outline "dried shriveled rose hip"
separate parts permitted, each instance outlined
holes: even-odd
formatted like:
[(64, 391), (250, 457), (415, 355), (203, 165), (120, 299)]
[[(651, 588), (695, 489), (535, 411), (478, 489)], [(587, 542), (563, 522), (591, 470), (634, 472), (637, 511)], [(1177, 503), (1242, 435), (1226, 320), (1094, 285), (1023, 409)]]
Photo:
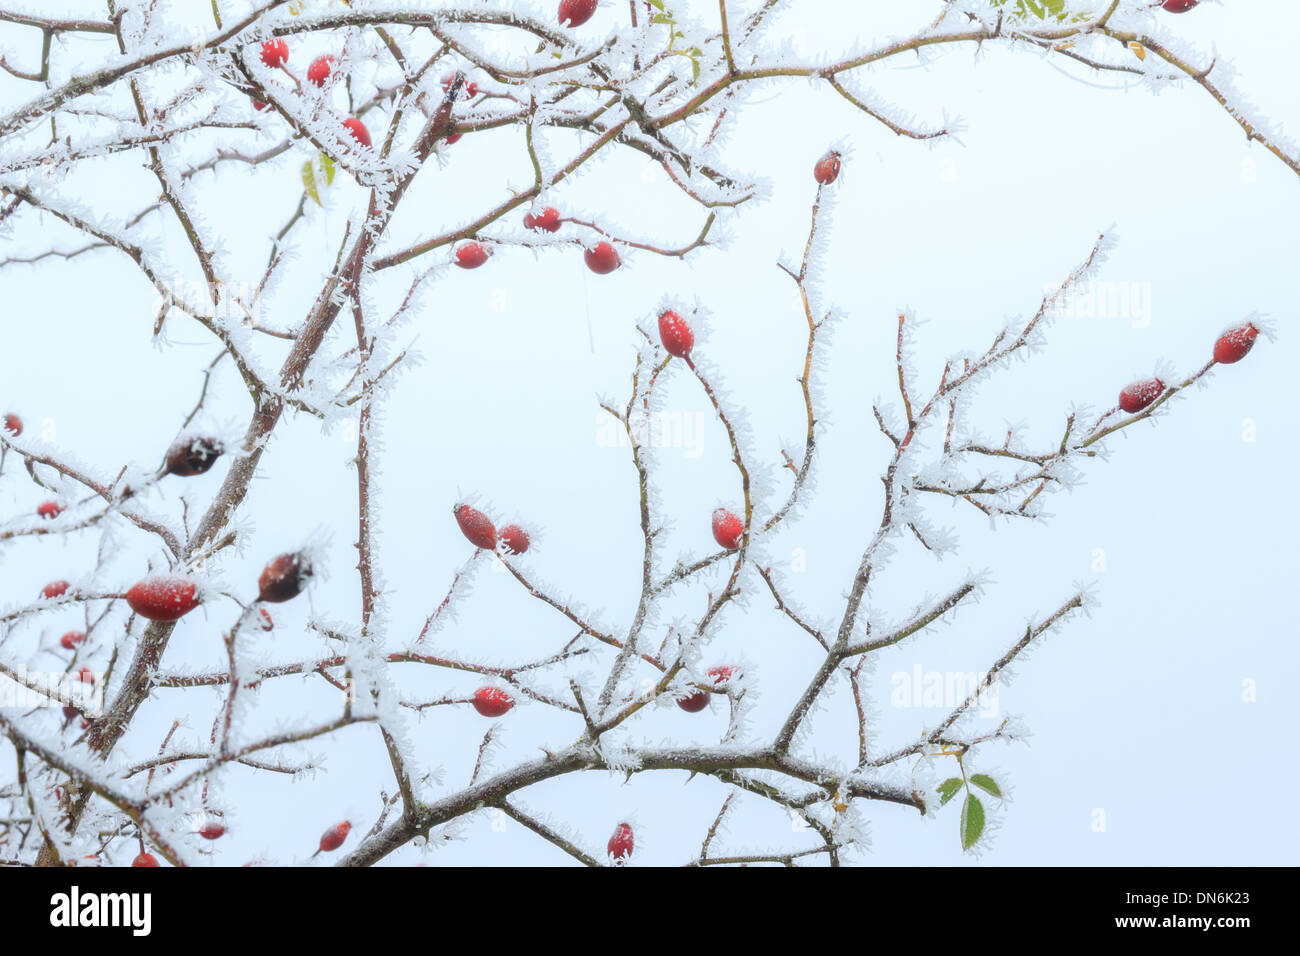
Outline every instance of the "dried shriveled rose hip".
[(217, 438), (184, 436), (171, 445), (166, 454), (163, 473), (186, 477), (203, 474), (211, 469), (224, 450), (224, 446)]
[(312, 576), (311, 563), (303, 552), (282, 553), (267, 563), (259, 577), (259, 599), (266, 602), (281, 603), (289, 600), (300, 594)]

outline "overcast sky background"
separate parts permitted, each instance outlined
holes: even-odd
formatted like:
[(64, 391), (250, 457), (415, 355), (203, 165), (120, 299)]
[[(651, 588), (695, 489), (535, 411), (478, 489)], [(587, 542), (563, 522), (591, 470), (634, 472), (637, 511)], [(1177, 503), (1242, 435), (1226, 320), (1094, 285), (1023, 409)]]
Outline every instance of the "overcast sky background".
[[(1091, 617), (1075, 616), (1019, 665), (997, 704), (1033, 730), (1029, 745), (989, 746), (970, 760), (1012, 790), (989, 848), (977, 859), (959, 849), (956, 802), (924, 821), (910, 809), (870, 804), (871, 864), (1295, 864), (1300, 823), (1271, 805), (1297, 785), (1291, 683), (1299, 665), (1290, 597), (1297, 570), (1293, 393), (1300, 181), (1192, 84), (1154, 91), (1021, 49), (960, 47), (859, 74), (859, 83), (931, 126), (959, 116), (965, 131), (932, 147), (897, 137), (830, 91), (799, 80), (757, 87), (727, 122), (728, 167), (768, 183), (767, 198), (725, 219), (728, 244), (678, 260), (631, 252), (613, 276), (590, 274), (577, 251), (500, 250), (481, 270), (445, 270), (397, 337), (422, 355), (386, 397), (378, 551), (394, 634), (414, 635), (470, 552), (450, 513), (459, 496), (473, 493), (496, 518), (519, 518), (539, 533), (522, 567), (614, 628), (627, 628), (641, 581), (635, 474), (626, 448), (610, 447), (597, 398), (626, 400), (639, 321), (651, 321), (665, 297), (708, 311), (696, 352), (720, 373), (732, 408), (743, 408), (778, 501), (786, 490), (779, 449), (800, 450), (803, 410), (797, 383), (806, 328), (777, 260), (801, 253), (815, 190), (810, 167), (832, 142), (845, 146), (818, 301), (843, 313), (821, 378), (826, 424), (811, 498), (801, 517), (763, 547), (815, 619), (838, 621), (853, 572), (880, 514), (880, 473), (889, 451), (870, 414), (873, 400), (897, 403), (892, 344), (900, 307), (922, 318), (914, 365), (928, 391), (949, 352), (984, 348), (1006, 317), (1028, 315), (1112, 225), (1120, 242), (1097, 278), (1137, 290), (1150, 314), (1062, 317), (1044, 352), (986, 384), (976, 406), (987, 434), (1021, 422), (1040, 446), (1055, 443), (1072, 402), (1108, 409), (1124, 384), (1167, 363), (1184, 376), (1206, 362), (1217, 333), (1255, 311), (1270, 317), (1278, 336), (1170, 404), (1167, 414), (1115, 436), (1078, 489), (1049, 499), (1050, 523), (990, 524), (977, 513), (931, 502), (931, 519), (962, 534), (962, 550), (939, 561), (908, 545), (872, 586), (871, 618), (896, 621), (973, 570), (990, 574), (984, 599), (920, 639), (881, 654), (874, 670), (876, 753), (902, 745), (952, 707), (890, 707), (897, 674), (982, 671), (1035, 620), (1083, 585), (1100, 600)], [(200, 327), (173, 313), (161, 349), (151, 343), (154, 293), (123, 257), (106, 252), (0, 270), (0, 404), (103, 473), (155, 463), (194, 403), (217, 344)], [(267, 558), (326, 533), (328, 578), (276, 614), (266, 660), (297, 660), (322, 651), (308, 618), (356, 619), (354, 433), (299, 416), (281, 425), (243, 510), (250, 538), (212, 570), (247, 599)], [(231, 833), (200, 849), (217, 862), (306, 859), (324, 828), (344, 817), (368, 830), (392, 774), (373, 728), (356, 727), (305, 749), (324, 758), (321, 774), (299, 781), (233, 768), (215, 791)], [(519, 796), (600, 851), (617, 821), (634, 821), (640, 863), (679, 863), (693, 856), (726, 791), (718, 783), (670, 773), (552, 780)], [(1237, 0), (1154, 21), (1176, 43), (1232, 63), (1258, 112), (1300, 139), (1300, 67), (1288, 53), (1300, 11), (1286, 0)], [(468, 135), (422, 173), (383, 248), (398, 249), (499, 200), (532, 177), (513, 130)], [(241, 167), (197, 178), (191, 192), (232, 276), (255, 283), (274, 235), (298, 201), (301, 150), (251, 172)], [(703, 217), (639, 157), (611, 154), (552, 193), (554, 205), (622, 234), (678, 246), (696, 236)], [(770, 734), (818, 664), (815, 646), (754, 591), (709, 644), (706, 661), (743, 662), (761, 704), (753, 729)], [(501, 663), (541, 656), (573, 635), (563, 618), (523, 594), (511, 577), (484, 568), (436, 647)], [(709, 511), (737, 494), (724, 433), (709, 421), (693, 446), (660, 449), (655, 485), (671, 524), (668, 552), (710, 553)], [(935, 4), (800, 0), (768, 32), (800, 53), (869, 45), (929, 22)], [(300, 321), (364, 192), (342, 176), (295, 234), (298, 260), (264, 305), (263, 321), (282, 328)], [(443, 864), (564, 863), (568, 858), (515, 825), (481, 814), (432, 855), (407, 846), (386, 862)], [(20, 605), (54, 576), (89, 582), (97, 539), (25, 541), (0, 548), (0, 604)], [(466, 706), (435, 708), (412, 726), (420, 758), (452, 788), (467, 780), (486, 721)], [(156, 187), (136, 154), (88, 164), (59, 188), (85, 206), (122, 215), (153, 200)], [(288, 679), (267, 687), (247, 737), (337, 713), (338, 694), (321, 681)], [(235, 619), (235, 604), (217, 600), (177, 627), (164, 670), (225, 668), (220, 632)], [(494, 768), (573, 741), (575, 723), (532, 704), (505, 717)], [(639, 739), (716, 742), (726, 716), (720, 703), (694, 716), (669, 705), (636, 727)], [(800, 839), (783, 814), (754, 803), (715, 848), (731, 853)], [(813, 720), (816, 753), (854, 756), (852, 699), (840, 686)], [(214, 380), (205, 423), (233, 436), (247, 423), (248, 399), (228, 366)], [(124, 533), (96, 584), (127, 587), (160, 555), (141, 535)], [(0, 257), (82, 244), (71, 232), (23, 211)], [(122, 748), (139, 758), (154, 754), (180, 699), (161, 689)], [(207, 476), (151, 491), (150, 508), (179, 514), (178, 486), (201, 513), (224, 476), (224, 463)], [(71, 609), (15, 636), (2, 652), (12, 662), (76, 624)], [(672, 375), (663, 406), (693, 421), (709, 407), (696, 382)], [(43, 497), (10, 462), (0, 483), (5, 513), (26, 513)], [(470, 692), (481, 680), (404, 674), (408, 697)], [(0, 48), (11, 61), (34, 63), (39, 33), (4, 26)], [(375, 286), (375, 316), (391, 313), (421, 259)], [(217, 696), (198, 691), (181, 739), (205, 741)], [(659, 626), (699, 615), (706, 590), (687, 588)], [(626, 14), (608, 2), (580, 34), (595, 44)], [(173, 219), (158, 233), (172, 263), (189, 263), (183, 234)], [(321, 36), (292, 41), (291, 66), (334, 48)], [(0, 109), (26, 101), (35, 87), (0, 76)], [(108, 38), (81, 44), (84, 70), (116, 56)], [(230, 135), (243, 148), (278, 142), (282, 126)], [(920, 785), (951, 775), (951, 761), (915, 769)], [(285, 342), (259, 339), (265, 364), (278, 366)], [(84, 659), (103, 666), (111, 643), (105, 637)], [(550, 20), (550, 4), (511, 4)], [(889, 779), (908, 785), (910, 764)]]

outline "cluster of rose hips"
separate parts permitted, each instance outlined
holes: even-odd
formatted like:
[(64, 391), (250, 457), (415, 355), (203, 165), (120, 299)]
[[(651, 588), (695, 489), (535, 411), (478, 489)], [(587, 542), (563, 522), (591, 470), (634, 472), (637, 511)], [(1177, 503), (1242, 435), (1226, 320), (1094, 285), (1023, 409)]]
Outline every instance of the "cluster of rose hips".
[[(1232, 364), (1240, 361), (1249, 353), (1258, 337), (1259, 329), (1253, 322), (1246, 322), (1227, 329), (1216, 340), (1213, 350), (1213, 362), (1219, 364)], [(1134, 381), (1121, 390), (1118, 403), (1121, 410), (1130, 414), (1136, 414), (1146, 409), (1166, 391), (1166, 384), (1159, 377)]]
[[(601, 240), (594, 247), (584, 250), (584, 259), (590, 271), (602, 275), (611, 273), (621, 266), (621, 258), (612, 244)], [(455, 248), (453, 255), (454, 264), (463, 269), (475, 269), (485, 264), (492, 255), (489, 245), (472, 238)], [(560, 5), (560, 22), (575, 26), (585, 23), (596, 10), (596, 0), (565, 0)], [(287, 43), (280, 38), (263, 42), (261, 53), (262, 62), (269, 67), (287, 70), (289, 51)], [(524, 226), (538, 231), (557, 232), (562, 222), (559, 211), (553, 207), (548, 207), (537, 214), (529, 213), (524, 216)], [(307, 74), (308, 80), (319, 87), (323, 86), (335, 68), (336, 58), (324, 54), (312, 61)], [(366, 127), (358, 118), (350, 117), (342, 123), (350, 135), (363, 146), (370, 147), (372, 140)], [(478, 85), (471, 81), (464, 84), (463, 94), (467, 99), (477, 96)], [(444, 90), (450, 90), (455, 74), (447, 74), (441, 80)], [(463, 134), (451, 134), (444, 140), (449, 145), (459, 141)], [(259, 110), (267, 109), (269, 105), (255, 100), (254, 107)]]
[[(270, 39), (262, 44), (260, 57), (262, 62), (271, 69), (280, 69), (288, 73), (289, 47), (284, 39)], [(323, 88), (335, 69), (337, 61), (333, 55), (322, 55), (313, 60), (307, 69), (307, 80), (318, 88)], [(349, 117), (343, 121), (342, 126), (355, 141), (365, 147), (371, 147), (372, 141), (368, 129), (357, 117)], [(256, 110), (261, 111), (269, 108), (269, 104), (254, 99), (253, 105)]]
[[(526, 530), (516, 524), (510, 524), (498, 531), (489, 517), (481, 511), (463, 502), (454, 508), (453, 513), (460, 529), (470, 543), (481, 549), (496, 550), (499, 544), (503, 551), (512, 555), (524, 554), (530, 546), (530, 537)], [(503, 689), (492, 686), (482, 686), (475, 691), (470, 702), (480, 715), (491, 718), (503, 716), (514, 706), (514, 698)]]
[(498, 531), (491, 520), (485, 513), (465, 503), (456, 506), (452, 512), (462, 532), (468, 540), (478, 548), (488, 550), (495, 550), (499, 543), (506, 552), (512, 555), (524, 554), (530, 546), (530, 537), (526, 531), (517, 524), (511, 524)]
[[(590, 249), (584, 249), (584, 260), (588, 268), (595, 274), (604, 275), (612, 273), (621, 266), (621, 258), (611, 242), (602, 240)], [(468, 240), (456, 247), (454, 254), (454, 264), (463, 269), (475, 269), (486, 263), (491, 255), (491, 249), (479, 240)], [(526, 213), (523, 220), (525, 227), (535, 231), (557, 232), (564, 221), (556, 207), (546, 207), (539, 213)]]

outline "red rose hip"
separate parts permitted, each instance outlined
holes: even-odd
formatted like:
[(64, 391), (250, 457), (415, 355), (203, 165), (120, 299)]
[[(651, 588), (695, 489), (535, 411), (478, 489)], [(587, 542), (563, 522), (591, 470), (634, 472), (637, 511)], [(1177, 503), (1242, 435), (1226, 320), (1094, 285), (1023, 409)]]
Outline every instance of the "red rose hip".
[[(687, 712), (694, 713), (701, 711), (708, 705), (710, 694), (705, 691), (698, 691), (677, 701), (679, 707)], [(715, 685), (723, 684), (732, 677), (733, 670), (729, 665), (710, 667), (707, 672)]]
[(41, 593), (42, 597), (49, 599), (57, 598), (65, 594), (68, 590), (70, 585), (66, 580), (57, 580), (47, 584), (42, 588)]
[(592, 17), (598, 7), (598, 0), (560, 0), (558, 8), (558, 22), (563, 26), (571, 28), (583, 25)]
[(588, 267), (592, 272), (602, 275), (611, 273), (620, 267), (621, 261), (618, 253), (609, 242), (601, 241), (592, 249), (584, 250), (584, 258)]
[(478, 548), (489, 549), (495, 549), (497, 538), (497, 532), (491, 520), (483, 513), (467, 504), (461, 504), (454, 509), (454, 515), (461, 530), (467, 539)]
[[(469, 100), (478, 94), (478, 87), (476, 82), (467, 80), (462, 87), (462, 97)], [(449, 91), (455, 78), (455, 72), (443, 74), (440, 82), (444, 91)]]
[(64, 649), (73, 650), (79, 644), (83, 642), (86, 636), (84, 632), (76, 631), (70, 631), (61, 636), (60, 640), (60, 644)]
[(1258, 328), (1250, 322), (1226, 330), (1215, 342), (1213, 354), (1214, 361), (1221, 364), (1231, 364), (1241, 360), (1249, 353), (1259, 334)]
[(744, 525), (740, 518), (730, 511), (724, 508), (718, 508), (713, 512), (712, 521), (712, 529), (715, 540), (723, 549), (732, 550), (738, 548), (744, 531)]
[(289, 51), (286, 41), (282, 39), (273, 39), (263, 42), (261, 49), (261, 61), (270, 68), (281, 68), (287, 62)]
[(662, 313), (658, 319), (658, 323), (661, 341), (666, 351), (675, 357), (688, 358), (694, 343), (694, 334), (688, 323), (675, 311), (669, 310)]
[(831, 150), (819, 159), (814, 167), (814, 177), (819, 184), (824, 186), (832, 183), (837, 179), (841, 169), (841, 155), (837, 151)]
[(369, 132), (365, 125), (358, 119), (354, 117), (350, 117), (344, 121), (343, 125), (353, 139), (361, 145), (366, 147), (370, 147), (372, 143)]
[(314, 59), (307, 70), (307, 79), (318, 87), (323, 87), (331, 73), (336, 60), (333, 55), (323, 55)]
[(1173, 13), (1183, 13), (1189, 11), (1197, 5), (1200, 0), (1164, 0), (1162, 5), (1164, 10)]
[(1153, 403), (1165, 391), (1165, 384), (1158, 378), (1132, 382), (1122, 390), (1119, 397), (1119, 406), (1124, 412), (1132, 414), (1142, 411)]
[(36, 510), (39, 516), (46, 519), (53, 519), (59, 516), (62, 512), (63, 508), (57, 501), (50, 500), (41, 503)]
[(216, 438), (182, 436), (170, 446), (165, 456), (164, 473), (185, 477), (195, 476), (205, 473), (211, 469), (224, 450), (222, 443)]
[(133, 860), (131, 867), (160, 867), (158, 861), (152, 854), (145, 852), (141, 852)]
[(500, 531), (500, 539), (506, 551), (513, 555), (524, 554), (530, 546), (530, 535), (518, 525), (512, 524), (507, 526)]
[(319, 852), (330, 852), (338, 849), (345, 841), (350, 831), (350, 822), (344, 821), (327, 829), (320, 839)]
[(607, 850), (616, 865), (623, 865), (631, 855), (634, 849), (634, 840), (632, 828), (629, 823), (623, 822), (617, 825), (607, 844)]
[(492, 718), (500, 717), (509, 711), (514, 705), (514, 700), (509, 694), (500, 688), (485, 686), (476, 690), (472, 698), (472, 703), (476, 711), (482, 716)]
[(489, 260), (491, 254), (487, 247), (477, 241), (469, 241), (458, 247), (455, 251), (455, 265), (465, 269), (473, 269), (481, 266)]
[(158, 574), (147, 577), (130, 588), (126, 594), (127, 602), (134, 612), (148, 619), (158, 621), (175, 621), (187, 614), (199, 605), (197, 586), (192, 579), (176, 574)]
[(224, 835), (226, 829), (222, 824), (214, 822), (209, 822), (203, 824), (197, 831), (200, 836), (208, 840), (215, 840)]
[(16, 437), (21, 435), (23, 431), (23, 424), (19, 416), (15, 414), (9, 413), (4, 416), (3, 421), (3, 429), (9, 432)]
[(547, 206), (539, 213), (526, 213), (523, 219), (524, 227), (536, 231), (557, 232), (561, 227), (561, 218), (558, 209)]
[(259, 577), (259, 599), (266, 602), (281, 603), (289, 600), (301, 593), (312, 574), (312, 567), (306, 555), (301, 552), (281, 554), (272, 559), (264, 568)]

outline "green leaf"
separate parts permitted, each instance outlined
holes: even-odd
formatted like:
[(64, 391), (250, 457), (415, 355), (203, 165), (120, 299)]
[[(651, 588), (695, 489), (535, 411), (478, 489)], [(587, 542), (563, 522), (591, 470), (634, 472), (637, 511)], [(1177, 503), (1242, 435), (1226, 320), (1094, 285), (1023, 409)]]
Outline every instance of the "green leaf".
[(1003, 793), (995, 780), (987, 775), (983, 774), (972, 774), (970, 778), (970, 782), (979, 787), (991, 795), (998, 798), (1003, 798)]
[(653, 15), (652, 20), (652, 24), (672, 24), (675, 22), (670, 14), (666, 13), (658, 13)]
[(951, 800), (962, 787), (963, 784), (961, 778), (955, 777), (946, 780), (939, 784), (937, 788), (940, 798), (940, 806), (944, 805)]
[(961, 844), (963, 850), (969, 850), (979, 839), (984, 829), (985, 823), (985, 812), (982, 804), (976, 796), (968, 792), (963, 807), (960, 825)]
[(698, 82), (701, 70), (701, 65), (700, 61), (703, 55), (702, 51), (698, 48), (692, 48), (688, 53), (692, 63), (693, 83)]
[(321, 204), (317, 188), (313, 160), (308, 159), (304, 164), (301, 171), (301, 177), (307, 193), (317, 205)]
[(664, 0), (648, 0), (648, 2), (652, 7), (661, 11), (665, 11), (665, 5)]
[(301, 177), (307, 193), (318, 206), (322, 204), (320, 197), (320, 190), (332, 183), (335, 175), (336, 167), (335, 162), (326, 153), (319, 153), (315, 158), (304, 163), (301, 172)]

